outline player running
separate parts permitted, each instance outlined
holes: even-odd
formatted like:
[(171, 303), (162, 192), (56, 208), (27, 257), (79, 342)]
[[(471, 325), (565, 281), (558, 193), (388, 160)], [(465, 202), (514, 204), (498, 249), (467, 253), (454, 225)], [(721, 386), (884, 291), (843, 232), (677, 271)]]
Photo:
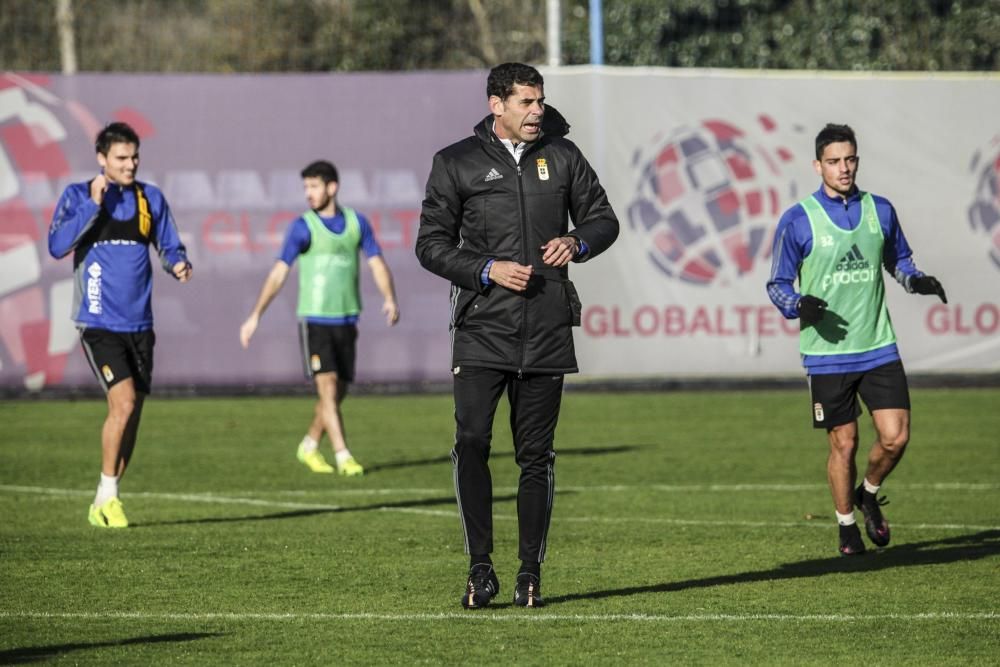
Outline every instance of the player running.
[[(810, 386), (814, 427), (826, 429), (830, 447), (827, 468), (839, 529), (841, 555), (858, 555), (866, 550), (853, 514), (855, 505), (863, 512), (867, 536), (879, 548), (890, 542), (890, 528), (880, 508), (887, 500), (877, 497), (880, 487), (902, 457), (910, 437), (910, 405), (908, 385), (885, 300), (885, 291), (880, 264), (910, 293), (935, 294), (948, 303), (940, 281), (917, 270), (894, 209), (887, 199), (859, 190), (855, 182), (859, 161), (855, 134), (849, 126), (829, 124), (816, 136), (814, 168), (823, 181), (820, 189), (782, 214), (774, 239), (771, 276), (766, 286), (769, 297), (787, 319), (800, 318), (800, 350)], [(857, 472), (855, 458), (858, 447), (858, 394), (870, 411), (876, 433), (863, 481), (855, 488)]]
[(96, 139), (96, 156), (102, 172), (89, 182), (73, 183), (63, 191), (54, 213), (48, 239), (50, 255), (59, 259), (73, 252), (74, 282), (73, 318), (79, 330), (84, 353), (107, 398), (108, 412), (102, 428), (102, 471), (99, 485), (87, 518), (92, 525), (104, 528), (123, 528), (129, 526), (119, 494), (119, 483), (133, 454), (144, 401), (151, 389), (153, 361), (152, 269), (148, 246), (156, 247), (162, 267), (182, 283), (189, 280), (193, 272), (165, 198), (156, 186), (136, 180), (139, 158), (139, 137), (129, 125), (117, 121), (102, 129)]

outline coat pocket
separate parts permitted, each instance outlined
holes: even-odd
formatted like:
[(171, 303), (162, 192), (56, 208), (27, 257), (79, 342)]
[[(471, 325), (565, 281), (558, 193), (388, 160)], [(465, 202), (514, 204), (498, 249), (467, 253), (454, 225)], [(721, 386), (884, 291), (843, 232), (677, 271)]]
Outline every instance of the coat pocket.
[(581, 326), (582, 306), (577, 290), (570, 280), (565, 280), (563, 283), (568, 302), (568, 306), (570, 313), (571, 326)]
[(475, 291), (456, 287), (453, 291), (452, 299), (451, 328), (460, 328), (465, 321), (472, 305), (479, 294)]

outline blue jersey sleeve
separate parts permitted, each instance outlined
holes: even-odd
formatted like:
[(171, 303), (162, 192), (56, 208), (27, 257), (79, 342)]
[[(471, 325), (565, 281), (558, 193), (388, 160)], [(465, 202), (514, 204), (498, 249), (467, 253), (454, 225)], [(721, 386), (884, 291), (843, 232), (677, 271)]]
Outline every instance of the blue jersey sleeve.
[(785, 212), (779, 221), (772, 247), (772, 265), (770, 277), (766, 287), (769, 298), (786, 319), (798, 318), (798, 303), (800, 296), (794, 286), (802, 262), (811, 250), (812, 244), (811, 228), (802, 206), (797, 204)]
[(357, 213), (360, 228), (361, 238), (361, 247), (365, 255), (369, 259), (382, 255), (382, 250), (377, 240), (373, 229), (368, 220), (364, 215)]
[(94, 225), (101, 207), (91, 199), (88, 183), (75, 183), (67, 187), (62, 194), (53, 213), (53, 218), (49, 229), (48, 246), (50, 254), (55, 258), (62, 258), (72, 252), (82, 237)]
[(299, 255), (308, 251), (311, 244), (311, 233), (305, 220), (300, 216), (291, 223), (286, 234), (278, 259), (291, 266)]
[(144, 184), (144, 192), (148, 201), (155, 231), (154, 244), (158, 252), (161, 264), (166, 271), (173, 276), (173, 266), (180, 262), (187, 262), (186, 248), (181, 241), (179, 233), (168, 204), (161, 191), (154, 186)]
[(908, 292), (912, 292), (910, 281), (914, 278), (924, 275), (917, 268), (912, 257), (912, 250), (907, 241), (898, 220), (896, 212), (891, 203), (883, 197), (873, 196), (875, 201), (877, 214), (884, 233), (885, 242), (883, 250), (883, 264), (885, 268)]

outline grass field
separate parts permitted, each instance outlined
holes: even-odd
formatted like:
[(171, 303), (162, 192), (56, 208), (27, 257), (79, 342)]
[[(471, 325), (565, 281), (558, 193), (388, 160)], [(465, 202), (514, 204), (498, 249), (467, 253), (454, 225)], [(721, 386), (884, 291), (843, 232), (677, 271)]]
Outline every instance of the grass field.
[[(105, 407), (98, 401), (4, 401), (0, 411), (0, 663), (272, 665), (353, 664), (746, 664), (998, 664), (1000, 656), (1000, 389), (914, 390), (911, 451), (885, 487), (894, 540), (888, 548), (849, 560), (836, 555), (836, 529), (825, 481), (825, 437), (811, 429), (805, 388), (800, 391), (664, 393), (567, 393), (557, 438), (557, 494), (542, 584), (548, 607), (529, 611), (510, 604), (516, 568), (515, 479), (506, 411), (498, 414), (493, 456), (497, 565), (503, 589), (489, 610), (467, 612), (458, 604), (467, 568), (451, 484), (452, 413), (450, 396), (354, 397), (344, 405), (352, 449), (369, 473), (357, 480), (309, 473), (293, 456), (312, 411), (308, 398), (156, 399), (147, 404), (137, 453), (121, 491), (133, 527), (118, 531), (94, 529), (85, 521), (99, 472), (98, 434)], [(862, 451), (872, 441), (865, 415)]]

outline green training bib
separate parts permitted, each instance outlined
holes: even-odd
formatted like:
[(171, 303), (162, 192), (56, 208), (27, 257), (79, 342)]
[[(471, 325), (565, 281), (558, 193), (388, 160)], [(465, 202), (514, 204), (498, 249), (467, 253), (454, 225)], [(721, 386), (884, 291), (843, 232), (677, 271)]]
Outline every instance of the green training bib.
[(336, 234), (329, 230), (315, 211), (309, 210), (302, 216), (309, 228), (311, 239), (310, 247), (300, 258), (298, 316), (335, 317), (358, 315), (361, 311), (361, 300), (358, 285), (358, 254), (361, 237), (360, 224), (356, 213), (353, 209), (341, 207), (345, 220), (345, 227), (342, 233)]
[(893, 344), (896, 339), (885, 301), (885, 288), (881, 270), (884, 235), (876, 214), (874, 201), (869, 193), (861, 193), (862, 219), (855, 230), (845, 230), (835, 225), (814, 195), (800, 202), (809, 218), (813, 241), (812, 250), (802, 263), (799, 273), (800, 293), (816, 296), (827, 302), (828, 306), (825, 316), (818, 324), (800, 328), (800, 353), (811, 355), (828, 355), (860, 353)]

